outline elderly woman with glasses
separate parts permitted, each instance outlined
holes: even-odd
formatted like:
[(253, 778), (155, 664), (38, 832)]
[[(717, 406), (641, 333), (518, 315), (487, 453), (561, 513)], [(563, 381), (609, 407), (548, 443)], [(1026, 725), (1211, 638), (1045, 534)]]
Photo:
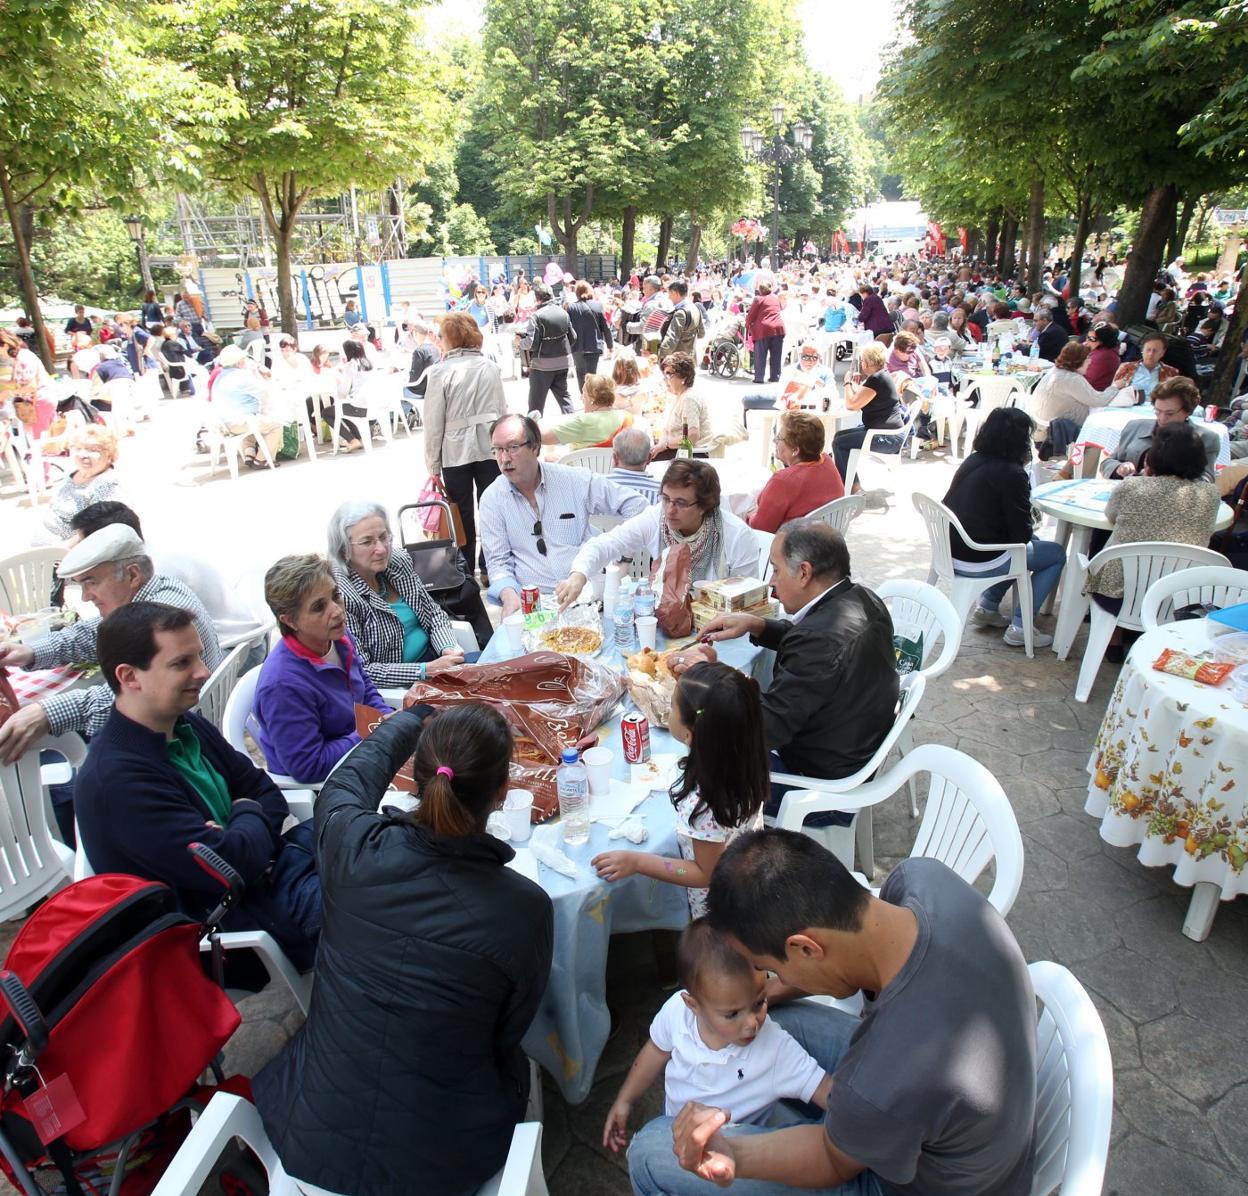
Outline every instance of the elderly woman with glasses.
[(328, 530), (328, 550), (346, 614), (347, 627), (356, 643), (363, 666), (377, 686), (410, 686), (425, 677), (461, 665), (465, 659), (447, 615), (428, 593), (405, 551), (393, 552), (393, 537), (385, 507), (373, 502), (355, 501), (342, 504), (331, 518)]
[(575, 556), (569, 577), (554, 588), (562, 610), (576, 600), (589, 577), (595, 576), (610, 562), (647, 552), (655, 563), (670, 549), (683, 544), (690, 548), (693, 581), (717, 580), (734, 576), (759, 576), (760, 546), (747, 524), (721, 506), (720, 481), (715, 469), (705, 461), (677, 459), (668, 468), (661, 482), (659, 502), (607, 532), (589, 539)]
[(748, 413), (753, 410), (804, 409), (819, 411), (828, 411), (837, 397), (837, 389), (833, 371), (821, 364), (822, 355), (815, 341), (809, 340), (801, 345), (795, 362), (787, 367), (776, 387), (743, 395), (743, 423), (748, 424)]
[(804, 516), (844, 495), (843, 479), (834, 462), (825, 451), (826, 430), (821, 418), (810, 412), (788, 411), (781, 416), (774, 440), (775, 456), (782, 468), (772, 475), (759, 494), (755, 508), (748, 516), (749, 527), (774, 534), (787, 521)]
[(706, 446), (710, 436), (710, 421), (708, 409), (702, 399), (692, 392), (697, 375), (692, 357), (686, 352), (673, 352), (662, 361), (661, 368), (667, 388), (666, 415), (664, 428), (657, 436), (652, 460), (673, 460), (686, 435), (693, 446), (695, 455), (707, 456)]

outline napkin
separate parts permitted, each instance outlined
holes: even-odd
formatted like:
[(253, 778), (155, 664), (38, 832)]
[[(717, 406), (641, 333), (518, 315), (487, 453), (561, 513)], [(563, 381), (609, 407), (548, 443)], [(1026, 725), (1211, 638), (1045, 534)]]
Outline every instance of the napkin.
[(532, 842), (531, 850), (534, 857), (538, 862), (555, 871), (571, 879), (575, 879), (577, 872), (577, 868), (575, 864), (565, 853), (542, 842), (536, 840)]
[(648, 838), (648, 831), (646, 827), (639, 819), (630, 818), (609, 831), (608, 838), (612, 840), (626, 838), (635, 845), (645, 842)]

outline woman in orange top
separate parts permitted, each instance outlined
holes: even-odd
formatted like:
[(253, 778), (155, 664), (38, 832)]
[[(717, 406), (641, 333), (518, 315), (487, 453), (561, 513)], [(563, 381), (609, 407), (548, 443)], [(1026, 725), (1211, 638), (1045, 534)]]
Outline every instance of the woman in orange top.
[(807, 515), (812, 511), (845, 495), (843, 480), (833, 460), (824, 451), (826, 428), (817, 416), (807, 412), (789, 411), (780, 418), (775, 438), (775, 456), (783, 467), (770, 478), (759, 495), (755, 509), (747, 519), (750, 527), (772, 533), (789, 520)]

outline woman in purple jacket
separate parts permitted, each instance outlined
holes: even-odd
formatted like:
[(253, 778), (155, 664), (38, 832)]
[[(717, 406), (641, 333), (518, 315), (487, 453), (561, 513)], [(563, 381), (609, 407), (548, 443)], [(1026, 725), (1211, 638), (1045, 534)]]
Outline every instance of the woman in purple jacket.
[(863, 328), (870, 331), (880, 340), (887, 344), (891, 341), (895, 328), (892, 318), (877, 291), (867, 283), (859, 288), (863, 301), (859, 314), (859, 322)]
[(259, 742), (270, 772), (288, 775), (300, 783), (322, 783), (337, 763), (361, 740), (356, 730), (355, 705), (360, 704), (391, 711), (361, 664), (356, 646), (346, 629), (345, 609), (329, 562), (316, 553), (283, 557), (265, 575), (265, 597), (281, 629), (282, 639), (263, 664), (253, 707), (259, 727)]

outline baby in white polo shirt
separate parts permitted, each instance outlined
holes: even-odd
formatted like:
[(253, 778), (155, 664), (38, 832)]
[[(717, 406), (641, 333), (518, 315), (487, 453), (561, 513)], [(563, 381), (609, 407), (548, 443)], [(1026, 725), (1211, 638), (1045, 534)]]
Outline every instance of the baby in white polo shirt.
[(832, 1077), (781, 1027), (767, 1018), (766, 977), (701, 918), (689, 924), (679, 942), (676, 965), (685, 990), (674, 993), (651, 1022), (650, 1040), (640, 1050), (605, 1121), (603, 1144), (616, 1152), (626, 1144), (628, 1120), (635, 1103), (662, 1072), (665, 1083), (665, 1116), (674, 1118), (691, 1099), (729, 1111), (733, 1122), (764, 1124), (779, 1099), (790, 1098), (826, 1107)]

